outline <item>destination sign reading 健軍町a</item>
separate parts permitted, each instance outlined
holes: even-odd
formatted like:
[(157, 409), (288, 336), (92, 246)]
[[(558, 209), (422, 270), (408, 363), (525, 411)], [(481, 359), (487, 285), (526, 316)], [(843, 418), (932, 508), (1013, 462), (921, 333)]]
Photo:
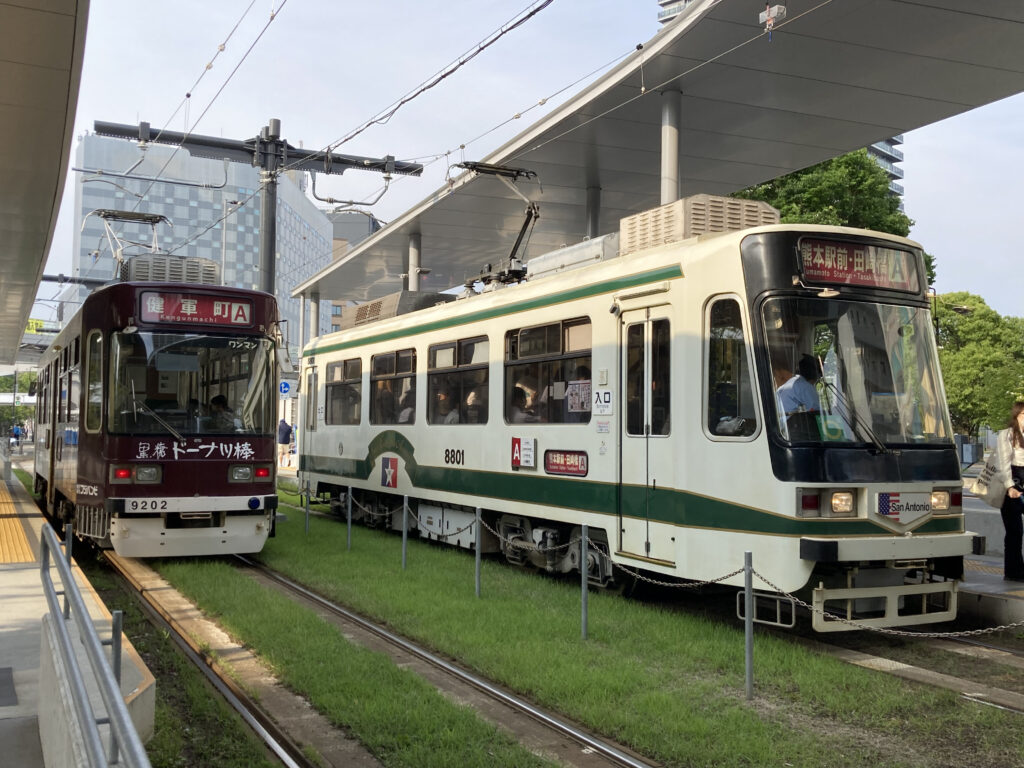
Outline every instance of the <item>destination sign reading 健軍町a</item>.
[(150, 323), (167, 322), (181, 322), (242, 327), (252, 325), (252, 301), (201, 295), (194, 295), (171, 292), (145, 291), (141, 296), (140, 314), (142, 322)]
[(799, 248), (803, 277), (808, 283), (821, 283), (842, 284), (914, 292), (918, 292), (920, 288), (916, 257), (913, 252), (901, 249), (838, 241), (805, 238), (800, 241)]

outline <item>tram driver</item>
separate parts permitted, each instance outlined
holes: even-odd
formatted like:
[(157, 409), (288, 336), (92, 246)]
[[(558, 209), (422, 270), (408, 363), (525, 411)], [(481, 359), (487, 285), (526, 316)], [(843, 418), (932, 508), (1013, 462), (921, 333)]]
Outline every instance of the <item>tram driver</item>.
[(776, 353), (772, 358), (772, 370), (776, 388), (776, 394), (780, 425), (784, 436), (796, 441), (817, 440), (821, 437), (817, 420), (821, 411), (820, 398), (815, 384), (820, 378), (820, 368), (816, 359), (808, 354), (802, 355), (797, 367), (799, 372), (794, 374), (783, 354)]

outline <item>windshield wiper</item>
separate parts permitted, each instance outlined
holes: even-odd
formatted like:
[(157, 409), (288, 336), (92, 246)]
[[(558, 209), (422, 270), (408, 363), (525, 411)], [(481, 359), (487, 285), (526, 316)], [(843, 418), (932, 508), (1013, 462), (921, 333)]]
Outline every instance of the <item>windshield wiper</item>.
[[(836, 406), (835, 411), (856, 434), (859, 426), (862, 433), (867, 436), (870, 441), (879, 452), (883, 454), (892, 453), (890, 449), (883, 443), (864, 418), (859, 415), (836, 385), (822, 378), (821, 380), (825, 394), (831, 391), (834, 396)], [(828, 412), (832, 412), (831, 404), (826, 397), (826, 405)]]
[(138, 400), (135, 396), (133, 387), (132, 398), (133, 402), (133, 406), (142, 408), (142, 410), (150, 415), (172, 435), (182, 445), (186, 442), (185, 438), (149, 406), (143, 401)]

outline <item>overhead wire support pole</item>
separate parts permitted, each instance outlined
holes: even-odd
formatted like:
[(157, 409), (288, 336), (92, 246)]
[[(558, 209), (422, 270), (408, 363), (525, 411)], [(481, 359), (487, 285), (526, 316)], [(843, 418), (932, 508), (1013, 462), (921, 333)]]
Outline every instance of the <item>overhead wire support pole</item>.
[(281, 138), (280, 121), (272, 118), (256, 138), (237, 140), (164, 130), (154, 133), (147, 122), (132, 125), (94, 121), (95, 134), (143, 142), (153, 142), (178, 146), (195, 156), (251, 164), (261, 169), (261, 221), (260, 260), (261, 290), (274, 295), (276, 276), (276, 180), (281, 170), (313, 171), (341, 176), (346, 170), (360, 170), (403, 175), (421, 175), (423, 168), (422, 164), (395, 160), (391, 157), (375, 158), (335, 153), (323, 150), (309, 150), (293, 147)]

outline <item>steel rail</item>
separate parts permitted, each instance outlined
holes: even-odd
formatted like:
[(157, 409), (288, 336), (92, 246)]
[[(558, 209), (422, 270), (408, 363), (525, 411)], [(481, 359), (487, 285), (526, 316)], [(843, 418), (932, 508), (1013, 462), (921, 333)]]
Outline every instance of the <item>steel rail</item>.
[(609, 744), (586, 733), (450, 663), (405, 639), (346, 609), (331, 602), (279, 573), (241, 555), (234, 555), (237, 559), (308, 600), (338, 615), (415, 656), (427, 662), (509, 706), (525, 713), (547, 727), (568, 737), (608, 759), (630, 768), (653, 768), (653, 764), (639, 760)]
[(108, 551), (105, 556), (116, 572), (133, 587), (151, 621), (164, 629), (189, 660), (199, 669), (218, 692), (242, 718), (279, 760), (288, 768), (315, 768), (316, 764), (312, 763), (275, 723), (232, 680), (219, 674), (213, 666), (214, 662), (203, 655), (193, 641), (183, 633), (177, 623), (151, 601), (142, 586), (127, 571), (121, 564), (122, 557)]

